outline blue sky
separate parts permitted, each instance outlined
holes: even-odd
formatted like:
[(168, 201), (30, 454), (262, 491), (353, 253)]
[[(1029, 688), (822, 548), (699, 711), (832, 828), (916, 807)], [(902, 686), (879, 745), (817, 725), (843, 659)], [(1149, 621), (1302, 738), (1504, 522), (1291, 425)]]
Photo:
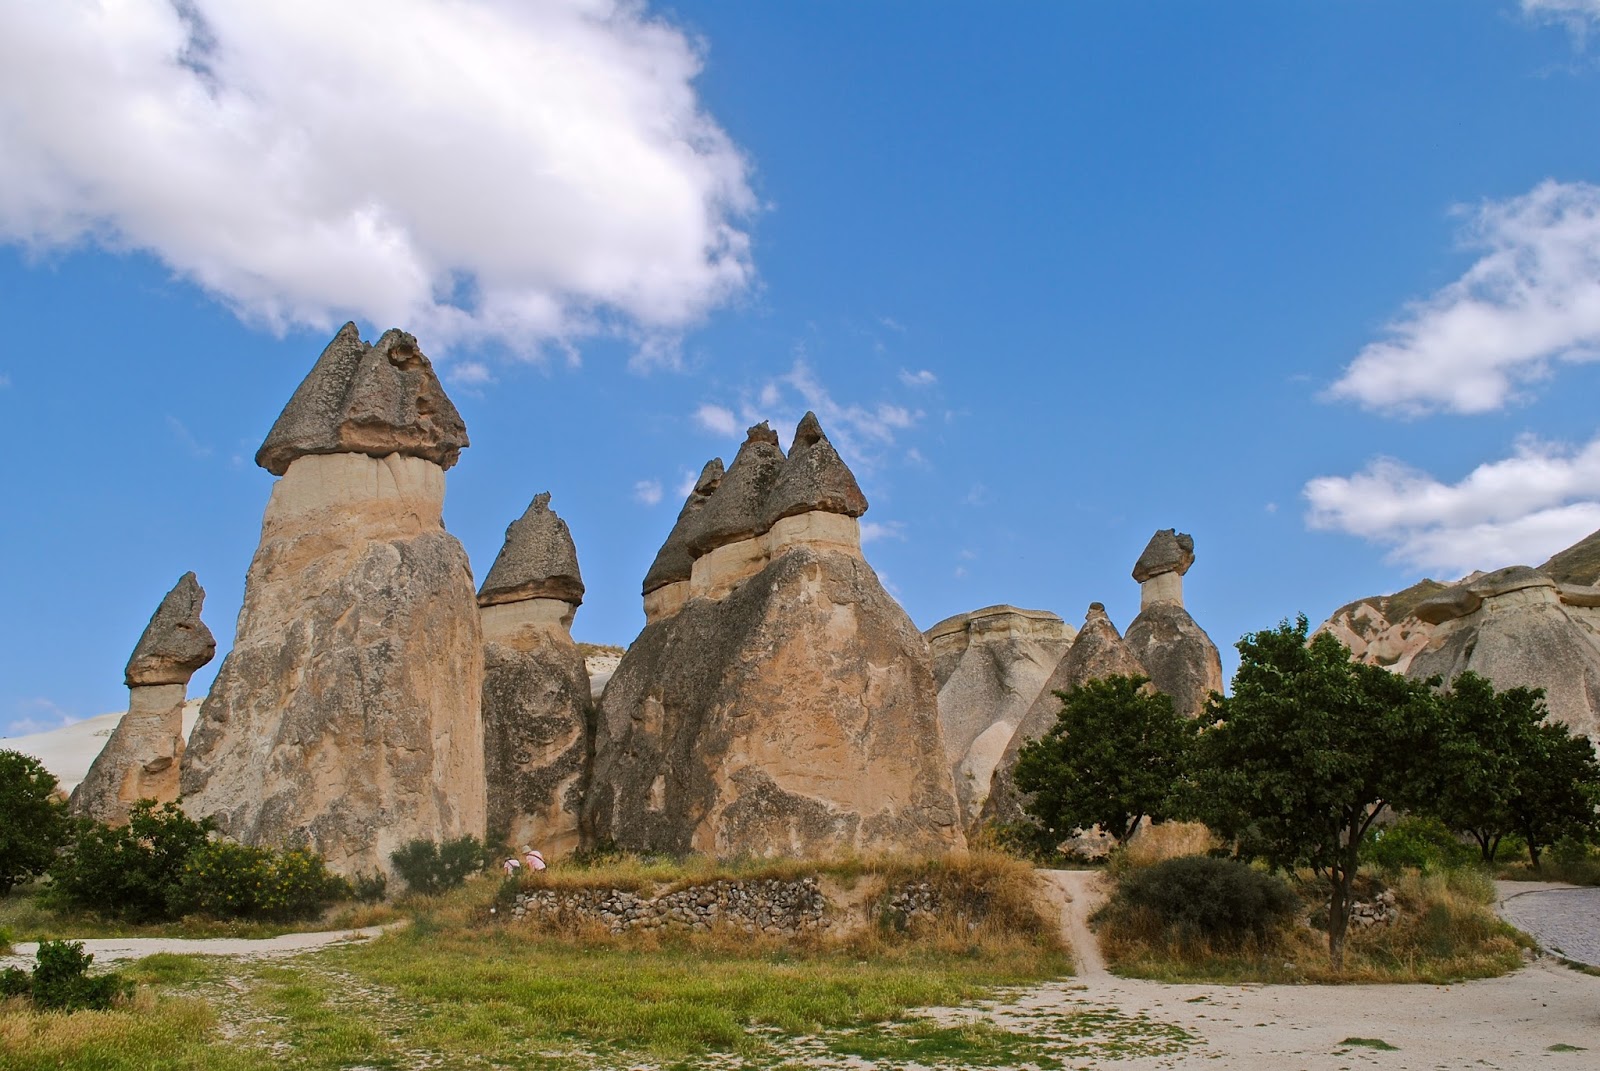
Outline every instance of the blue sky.
[(589, 593), (573, 629), (578, 639), (627, 644), (642, 625), (638, 584), (703, 461), (733, 455), (747, 423), (770, 417), (784, 436), (814, 407), (869, 494), (867, 555), (919, 625), (994, 602), (1052, 609), (1076, 624), (1094, 599), (1124, 628), (1138, 609), (1129, 569), (1154, 528), (1175, 526), (1197, 538), (1187, 604), (1220, 646), (1302, 610), (1316, 620), (1356, 596), (1544, 556), (1600, 526), (1600, 428), (1594, 414), (1600, 329), (1600, 0), (1291, 4), (522, 3), (351, 0), (342, 4), (0, 3), (0, 418), (9, 435), (0, 541), (0, 735), (123, 708), (122, 665), (162, 593), (189, 568), (208, 590), (206, 618), (226, 651), (272, 478), (249, 459), (338, 323), (416, 331), (467, 421), (473, 444), (450, 474), (446, 518), (482, 577), (509, 522), (543, 489), (573, 529)]

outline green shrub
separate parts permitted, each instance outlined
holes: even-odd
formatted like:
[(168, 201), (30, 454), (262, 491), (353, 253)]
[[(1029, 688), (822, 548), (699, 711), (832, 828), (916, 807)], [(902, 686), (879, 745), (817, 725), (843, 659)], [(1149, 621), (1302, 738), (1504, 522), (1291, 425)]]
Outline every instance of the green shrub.
[(316, 916), (331, 902), (350, 897), (350, 884), (328, 872), (320, 856), (301, 849), (281, 851), (216, 840), (194, 849), (183, 863), (177, 883), (169, 893), (168, 906), (172, 915), (201, 914), (221, 918), (256, 918), (287, 920)]
[(373, 904), (383, 901), (387, 894), (387, 877), (381, 870), (370, 874), (358, 873), (352, 884), (352, 897), (363, 903)]
[(412, 840), (391, 854), (391, 864), (412, 893), (432, 895), (460, 886), (470, 874), (483, 867), (485, 849), (476, 837), (469, 835), (439, 844), (426, 839)]
[(39, 1010), (71, 1011), (107, 1009), (131, 990), (131, 985), (115, 972), (94, 976), (87, 974), (94, 957), (84, 952), (82, 942), (46, 941), (39, 946), (36, 965), (31, 975), (13, 967), (0, 975), (0, 997), (27, 996)]
[(1391, 872), (1412, 868), (1428, 873), (1470, 866), (1476, 863), (1480, 853), (1476, 847), (1463, 842), (1434, 817), (1405, 816), (1388, 826), (1370, 830), (1362, 843), (1362, 861)]
[(45, 872), (55, 857), (57, 849), (66, 838), (69, 829), (64, 805), (52, 796), (58, 781), (35, 758), (15, 751), (0, 750), (0, 896), (6, 895), (14, 886)]
[(215, 824), (208, 818), (197, 821), (189, 818), (174, 802), (158, 807), (150, 800), (141, 800), (133, 806), (127, 826), (115, 827), (80, 819), (70, 842), (51, 868), (51, 896), (63, 906), (136, 921), (156, 920), (167, 916), (169, 899), (177, 885), (184, 862), (194, 850), (204, 845)]
[(1169, 938), (1178, 941), (1205, 941), (1218, 946), (1237, 946), (1249, 938), (1262, 939), (1291, 920), (1299, 908), (1299, 898), (1282, 879), (1233, 860), (1198, 856), (1172, 858), (1129, 873), (1119, 884), (1108, 907), (1114, 913), (1146, 916), (1164, 930)]

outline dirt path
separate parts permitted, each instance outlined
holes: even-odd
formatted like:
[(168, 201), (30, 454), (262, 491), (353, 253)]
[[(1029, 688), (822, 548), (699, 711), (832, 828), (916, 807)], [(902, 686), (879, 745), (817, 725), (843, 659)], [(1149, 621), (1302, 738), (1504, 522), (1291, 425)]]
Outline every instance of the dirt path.
[(1584, 887), (1558, 883), (1496, 881), (1499, 898), (1497, 912), (1513, 925), (1534, 937), (1542, 947), (1566, 959), (1592, 967), (1600, 967), (1600, 888)]
[[(191, 954), (259, 959), (292, 956), (342, 942), (365, 940), (377, 936), (397, 924), (356, 929), (286, 934), (277, 937), (256, 939), (232, 938), (185, 939), (181, 938), (120, 938), (86, 939), (82, 941), (85, 951), (94, 955), (96, 964), (141, 958), (158, 953)], [(13, 956), (0, 957), (0, 967), (32, 965), (39, 945), (32, 942), (14, 944)]]
[(1088, 918), (1107, 898), (1101, 871), (1083, 870), (1041, 870), (1040, 875), (1048, 882), (1047, 892), (1060, 909), (1062, 935), (1073, 952), (1076, 974), (1081, 979), (1107, 975), (1105, 963), (1100, 953), (1097, 941), (1088, 927)]

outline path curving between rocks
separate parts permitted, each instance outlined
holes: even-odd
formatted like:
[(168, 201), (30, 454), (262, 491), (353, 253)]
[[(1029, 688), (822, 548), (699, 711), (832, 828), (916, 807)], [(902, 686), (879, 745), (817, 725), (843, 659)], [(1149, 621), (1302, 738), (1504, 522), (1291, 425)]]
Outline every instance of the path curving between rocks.
[[(97, 964), (137, 959), (162, 953), (219, 956), (252, 959), (278, 958), (296, 955), (337, 944), (367, 940), (404, 924), (404, 922), (354, 929), (286, 934), (269, 938), (106, 938), (82, 940), (84, 951), (93, 955)], [(12, 956), (0, 956), (0, 967), (32, 965), (39, 946), (33, 941), (14, 944)]]
[(1600, 967), (1600, 887), (1586, 887), (1557, 883), (1496, 881), (1498, 898), (1497, 911), (1504, 920), (1533, 937), (1542, 948), (1564, 959), (1590, 967)]

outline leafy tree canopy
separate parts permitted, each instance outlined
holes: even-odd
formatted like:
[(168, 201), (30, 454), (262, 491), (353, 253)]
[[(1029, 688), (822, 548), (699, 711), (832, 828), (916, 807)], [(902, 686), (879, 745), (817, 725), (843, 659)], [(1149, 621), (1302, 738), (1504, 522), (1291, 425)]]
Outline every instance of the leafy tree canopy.
[(56, 851), (65, 839), (69, 829), (64, 803), (54, 797), (57, 781), (36, 758), (14, 751), (0, 749), (0, 896), (7, 894), (15, 886), (45, 872), (54, 860)]

